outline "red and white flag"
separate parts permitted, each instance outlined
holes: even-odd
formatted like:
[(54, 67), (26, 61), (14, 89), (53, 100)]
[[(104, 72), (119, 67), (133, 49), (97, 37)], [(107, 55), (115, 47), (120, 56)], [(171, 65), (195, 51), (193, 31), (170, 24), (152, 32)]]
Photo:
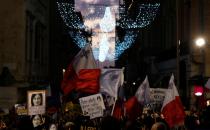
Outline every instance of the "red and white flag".
[(124, 106), (125, 106), (126, 115), (131, 119), (135, 119), (140, 113), (141, 115), (142, 110), (144, 105), (148, 104), (150, 101), (150, 88), (147, 76), (146, 76), (145, 80), (142, 83), (137, 90), (135, 94), (136, 95), (130, 98), (126, 101)]
[(78, 75), (80, 70), (83, 69), (95, 69), (97, 68), (95, 60), (93, 54), (91, 47), (88, 43), (84, 48), (82, 48), (74, 58), (72, 62), (72, 67), (73, 65), (74, 70), (77, 74)]
[(169, 82), (169, 86), (166, 92), (165, 98), (163, 102), (163, 105), (161, 109), (161, 113), (163, 114), (165, 119), (169, 126), (171, 128), (177, 125), (182, 125), (184, 124), (185, 114), (183, 106), (176, 87), (174, 82), (174, 78), (173, 73), (172, 75)]
[(107, 93), (109, 96), (114, 97), (115, 97), (116, 100), (118, 96), (118, 89), (121, 85), (122, 87), (123, 81), (124, 83), (124, 78), (123, 69), (109, 68), (111, 69), (103, 69), (101, 70), (100, 83), (100, 92), (105, 93)]
[(92, 50), (89, 44), (88, 44), (83, 48), (79, 51), (79, 52), (74, 58), (66, 70), (61, 84), (61, 88), (64, 94), (64, 95), (69, 94), (73, 90), (90, 93), (95, 93), (99, 92), (99, 85), (100, 73), (100, 69), (97, 69)]

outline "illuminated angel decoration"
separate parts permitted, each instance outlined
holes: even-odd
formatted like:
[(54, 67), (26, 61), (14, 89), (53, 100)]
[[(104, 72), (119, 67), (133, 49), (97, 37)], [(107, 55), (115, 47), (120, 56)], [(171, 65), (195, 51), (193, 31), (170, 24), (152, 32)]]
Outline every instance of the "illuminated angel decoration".
[[(96, 45), (92, 45), (93, 52), (97, 53), (98, 57), (94, 53), (95, 58), (103, 62), (106, 58), (109, 53), (114, 53), (113, 59), (108, 60), (117, 60), (125, 50), (129, 48), (134, 43), (138, 33), (138, 29), (143, 28), (151, 23), (155, 18), (159, 8), (160, 4), (156, 3), (150, 4), (152, 3), (143, 4), (143, 3), (136, 5), (136, 10), (137, 14), (135, 18), (132, 18), (129, 13), (124, 10), (120, 10), (119, 8), (126, 8), (124, 3), (117, 7), (116, 3), (112, 5), (107, 5), (107, 3), (103, 5), (99, 2), (103, 2), (102, 0), (98, 0), (98, 5), (95, 5), (88, 3), (89, 5), (87, 10), (80, 11), (83, 19), (81, 19), (75, 9), (74, 5), (67, 3), (57, 2), (59, 12), (63, 20), (68, 27), (70, 36), (74, 39), (74, 41), (80, 48), (84, 47), (87, 42), (87, 37), (84, 32), (87, 30), (93, 30), (94, 27), (96, 29), (92, 33), (92, 40)], [(125, 34), (121, 41), (115, 36), (116, 29), (115, 31), (116, 26), (124, 30)], [(132, 8), (132, 2), (128, 9)], [(90, 18), (86, 21), (87, 16)], [(107, 48), (113, 46), (115, 48)], [(101, 54), (104, 52), (105, 56)], [(88, 24), (89, 23), (92, 25), (88, 26)], [(106, 35), (108, 39), (104, 37)], [(115, 45), (111, 45), (112, 42)], [(105, 13), (100, 13), (102, 11)], [(113, 11), (115, 12), (113, 16)], [(86, 11), (89, 10), (89, 13)], [(100, 34), (105, 33), (107, 34)]]
[(115, 23), (116, 22), (113, 17), (111, 13), (110, 7), (106, 7), (104, 16), (99, 24), (100, 24), (100, 29), (105, 32), (111, 32), (115, 27), (116, 26)]

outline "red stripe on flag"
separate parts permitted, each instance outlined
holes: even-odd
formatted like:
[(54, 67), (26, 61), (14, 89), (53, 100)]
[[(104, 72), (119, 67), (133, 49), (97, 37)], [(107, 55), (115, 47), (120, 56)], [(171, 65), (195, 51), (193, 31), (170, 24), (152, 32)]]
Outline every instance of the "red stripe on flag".
[(76, 86), (76, 82), (78, 78), (75, 71), (74, 70), (72, 64), (70, 64), (66, 70), (64, 74), (63, 80), (62, 80), (61, 84), (61, 88), (64, 94), (65, 95), (66, 95), (72, 91), (75, 87)]
[(78, 81), (77, 79), (76, 86), (76, 91), (78, 91), (86, 93), (94, 94), (99, 92), (100, 87), (99, 83), (100, 84), (99, 82), (101, 71), (100, 69), (81, 69), (79, 72)]
[(174, 99), (176, 100), (173, 100), (170, 102), (163, 108), (162, 113), (164, 116), (164, 117), (170, 128), (176, 125), (182, 124), (184, 123), (185, 115), (184, 111), (180, 98), (178, 96)]

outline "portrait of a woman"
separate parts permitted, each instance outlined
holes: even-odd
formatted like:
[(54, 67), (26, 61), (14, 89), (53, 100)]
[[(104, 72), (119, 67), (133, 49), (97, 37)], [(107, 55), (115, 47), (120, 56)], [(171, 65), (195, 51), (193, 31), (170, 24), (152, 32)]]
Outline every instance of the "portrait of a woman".
[(37, 94), (32, 94), (31, 99), (31, 105), (34, 106), (38, 106), (42, 105), (43, 100), (42, 102), (43, 98), (43, 97), (42, 93), (35, 93)]
[(34, 128), (40, 127), (43, 123), (43, 121), (41, 115), (34, 115), (31, 117), (32, 123)]

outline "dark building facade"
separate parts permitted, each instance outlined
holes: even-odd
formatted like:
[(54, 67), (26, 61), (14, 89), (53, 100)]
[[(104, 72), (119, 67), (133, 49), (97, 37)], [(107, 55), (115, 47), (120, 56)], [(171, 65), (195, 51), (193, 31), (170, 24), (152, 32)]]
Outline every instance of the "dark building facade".
[[(195, 0), (173, 1), (161, 0), (161, 8), (160, 14), (147, 30), (142, 30), (142, 37), (140, 37), (139, 41), (142, 46), (142, 52), (146, 51), (145, 52), (143, 57), (144, 61), (148, 64), (153, 65), (149, 70), (150, 70), (149, 74), (153, 77), (159, 80), (153, 80), (152, 87), (168, 87), (168, 78), (163, 77), (169, 77), (172, 73), (175, 75), (176, 83), (179, 92), (186, 107), (191, 108), (195, 106), (196, 98), (194, 94), (194, 86), (198, 84), (203, 86), (210, 75), (209, 70), (209, 45), (208, 41), (209, 37), (209, 27), (208, 23), (210, 14), (209, 13), (209, 2), (206, 0)], [(206, 46), (200, 48), (195, 45), (195, 40), (199, 37), (204, 37), (207, 43)]]
[(18, 0), (16, 1), (8, 0), (6, 1), (1, 1), (0, 8), (0, 18), (1, 16), (0, 25), (0, 92), (0, 109), (6, 109), (14, 107), (14, 104), (19, 103), (26, 102), (27, 93), (25, 88), (32, 89), (31, 86), (35, 86), (44, 85), (48, 86), (49, 84), (49, 47), (50, 47), (49, 40), (49, 0)]
[(1, 4), (0, 15), (2, 19), (0, 25), (1, 29), (0, 58), (0, 69), (7, 67), (11, 72), (14, 76), (17, 82), (40, 82), (45, 81), (49, 79), (49, 5), (48, 1), (27, 0), (27, 1), (20, 0), (13, 2), (15, 1), (2, 1)]

